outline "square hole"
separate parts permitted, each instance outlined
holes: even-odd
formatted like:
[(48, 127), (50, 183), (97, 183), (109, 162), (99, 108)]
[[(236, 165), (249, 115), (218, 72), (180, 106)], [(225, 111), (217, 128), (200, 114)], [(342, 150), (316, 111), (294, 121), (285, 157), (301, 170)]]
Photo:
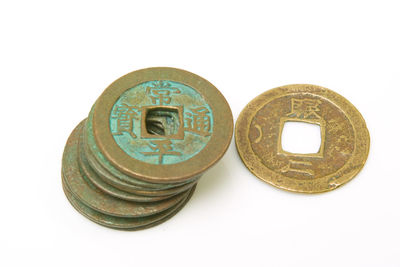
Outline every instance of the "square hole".
[(285, 121), (283, 127), (281, 134), (281, 147), (284, 152), (288, 152), (292, 154), (317, 154), (321, 152), (321, 129), (320, 125), (312, 123), (296, 121)]
[(148, 110), (145, 120), (146, 120), (146, 129), (147, 133), (153, 135), (168, 136), (177, 134), (180, 125), (179, 118), (179, 114), (176, 109), (160, 108), (156, 108), (154, 109)]
[(183, 139), (183, 128), (182, 107), (168, 106), (148, 106), (143, 108), (142, 116), (141, 129), (141, 138), (160, 138), (179, 139)]

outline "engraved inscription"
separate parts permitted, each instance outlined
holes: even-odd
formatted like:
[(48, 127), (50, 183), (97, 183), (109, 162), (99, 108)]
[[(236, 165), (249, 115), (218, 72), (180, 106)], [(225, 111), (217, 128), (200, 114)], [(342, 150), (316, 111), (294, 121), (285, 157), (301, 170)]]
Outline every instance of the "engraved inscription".
[(156, 104), (160, 105), (169, 104), (171, 103), (171, 95), (174, 94), (180, 94), (181, 92), (178, 88), (174, 87), (172, 87), (170, 83), (166, 81), (157, 81), (152, 84), (152, 86), (147, 87), (146, 92), (148, 95), (149, 93), (152, 103), (152, 104)]
[(173, 151), (172, 143), (170, 140), (166, 139), (164, 140), (158, 140), (152, 141), (149, 143), (149, 147), (155, 152), (140, 152), (144, 155), (147, 156), (158, 156), (158, 164), (162, 164), (163, 162), (163, 157), (167, 155), (172, 156), (179, 156), (182, 154), (179, 152)]
[[(290, 112), (288, 113), (280, 119), (280, 131), (278, 143), (278, 154), (290, 156), (297, 156), (315, 158), (323, 158), (324, 154), (325, 140), (325, 120), (317, 113), (321, 111), (320, 110), (321, 101), (316, 99), (312, 99), (306, 98), (303, 99), (291, 98)], [(289, 121), (296, 122), (303, 122), (307, 123), (316, 124), (320, 126), (321, 132), (321, 145), (319, 151), (316, 153), (301, 154), (299, 153), (291, 153), (283, 150), (282, 145), (282, 135), (284, 124)]]
[(184, 130), (187, 131), (203, 136), (209, 136), (210, 134), (211, 128), (211, 124), (210, 111), (205, 107), (200, 107), (196, 108), (190, 109), (190, 112), (186, 112), (187, 117), (185, 118), (186, 124), (186, 126)]
[(321, 117), (316, 113), (320, 111), (319, 106), (322, 102), (320, 100), (310, 99), (300, 99), (292, 98), (291, 101), (291, 112), (286, 116), (290, 117), (302, 119), (316, 119), (314, 118), (320, 119)]
[(116, 106), (112, 114), (112, 118), (116, 119), (116, 127), (114, 132), (111, 133), (114, 135), (122, 135), (124, 132), (129, 134), (132, 138), (136, 138), (137, 137), (133, 131), (134, 125), (134, 120), (138, 120), (138, 112), (137, 112), (135, 107), (127, 105), (128, 104), (123, 104)]
[(213, 112), (205, 99), (196, 90), (182, 83), (166, 80), (157, 80), (145, 82), (127, 90), (115, 103), (110, 118), (110, 126), (115, 141), (123, 151), (133, 158), (152, 164), (175, 164), (189, 159), (201, 151), (208, 143), (213, 132)]
[(263, 136), (263, 134), (262, 129), (260, 125), (256, 124), (255, 127), (259, 132), (259, 136), (255, 139), (254, 143), (259, 143), (261, 140)]
[(312, 166), (312, 163), (307, 161), (303, 161), (289, 160), (289, 163), (280, 170), (282, 173), (286, 173), (291, 171), (293, 172), (297, 172), (309, 175), (311, 176), (315, 174), (314, 173), (312, 169), (307, 169), (307, 167)]
[[(303, 95), (288, 95), (273, 100), (262, 107), (256, 114), (249, 129), (249, 138), (251, 142), (252, 149), (264, 165), (275, 172), (288, 177), (297, 179), (314, 181), (320, 178), (335, 172), (343, 166), (348, 161), (354, 150), (354, 130), (343, 112), (330, 102), (318, 97), (307, 96)], [(299, 122), (319, 125), (321, 140), (319, 150), (315, 153), (293, 153), (286, 151), (282, 148), (282, 134), (284, 126), (286, 122)]]

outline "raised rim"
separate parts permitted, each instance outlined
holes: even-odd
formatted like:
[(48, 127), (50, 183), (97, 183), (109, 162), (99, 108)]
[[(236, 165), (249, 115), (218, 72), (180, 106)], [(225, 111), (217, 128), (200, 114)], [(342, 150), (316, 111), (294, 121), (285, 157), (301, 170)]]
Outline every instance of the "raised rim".
[[(258, 96), (248, 103), (239, 116), (236, 122), (235, 131), (235, 142), (237, 150), (242, 160), (248, 169), (258, 178), (276, 187), (290, 191), (305, 193), (319, 193), (332, 190), (346, 183), (356, 176), (362, 169), (367, 159), (369, 153), (370, 139), (369, 133), (364, 119), (359, 111), (345, 98), (329, 89), (320, 86), (307, 84), (293, 84), (275, 88), (267, 91)], [(290, 178), (273, 171), (261, 163), (260, 159), (254, 152), (249, 141), (248, 136), (249, 129), (253, 118), (261, 108), (274, 99), (295, 93), (313, 94), (323, 98), (332, 103), (345, 113), (351, 124), (354, 130), (355, 136), (355, 147), (352, 155), (345, 165), (334, 173), (311, 181), (307, 181), (307, 186), (303, 186), (305, 181)]]
[[(120, 78), (111, 84), (103, 93), (97, 101), (94, 108), (93, 121), (93, 131), (98, 147), (105, 157), (117, 168), (123, 173), (151, 182), (165, 183), (185, 181), (191, 177), (201, 174), (216, 163), (224, 155), (230, 144), (233, 132), (233, 118), (231, 110), (224, 96), (211, 83), (199, 76), (183, 70), (165, 67), (158, 67), (144, 69), (132, 72)], [(183, 162), (169, 165), (154, 165), (137, 160), (131, 157), (122, 150), (114, 140), (110, 129), (109, 118), (114, 104), (125, 91), (139, 84), (153, 80), (169, 80), (182, 83), (193, 88), (203, 96), (213, 111), (214, 121), (214, 131), (207, 145), (195, 156)]]

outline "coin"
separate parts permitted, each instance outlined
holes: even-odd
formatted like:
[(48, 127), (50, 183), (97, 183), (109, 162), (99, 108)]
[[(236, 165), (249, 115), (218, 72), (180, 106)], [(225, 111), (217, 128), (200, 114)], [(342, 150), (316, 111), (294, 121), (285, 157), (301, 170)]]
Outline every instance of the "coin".
[[(221, 158), (229, 146), (233, 130), (233, 120), (231, 111), (227, 102), (221, 93), (208, 81), (190, 72), (171, 68), (151, 68), (133, 72), (122, 77), (110, 85), (98, 99), (93, 111), (93, 134), (98, 148), (108, 161), (123, 173), (140, 180), (154, 183), (165, 184), (184, 182), (203, 173)], [(124, 120), (127, 115), (130, 119), (127, 125)]]
[[(235, 132), (236, 146), (239, 154), (246, 167), (256, 176), (262, 180), (279, 188), (301, 193), (317, 193), (332, 190), (349, 181), (361, 171), (368, 157), (370, 137), (366, 124), (362, 116), (350, 102), (338, 94), (326, 88), (314, 85), (302, 84), (297, 84), (279, 87), (265, 92), (254, 99), (243, 109), (236, 123)], [(306, 154), (287, 152), (282, 147), (282, 132), (285, 123), (294, 121), (319, 125), (321, 133), (321, 144), (318, 152)]]
[(174, 207), (171, 208), (161, 213), (153, 215), (146, 217), (132, 218), (118, 217), (110, 216), (99, 212), (85, 205), (74, 197), (64, 185), (63, 187), (65, 194), (73, 207), (80, 213), (84, 216), (98, 224), (108, 227), (120, 230), (139, 230), (149, 228), (155, 226), (164, 222), (172, 217), (183, 208), (190, 199), (193, 194), (195, 187), (192, 188), (188, 196)]
[[(89, 179), (89, 181), (102, 191), (105, 193), (118, 198), (130, 201), (143, 202), (151, 202), (163, 200), (168, 198), (170, 196), (154, 196), (156, 197), (143, 196), (124, 191), (120, 190), (119, 189), (108, 184), (102, 180), (99, 176), (96, 171), (94, 171), (87, 161), (84, 153), (82, 147), (80, 147), (78, 156), (78, 160), (79, 166), (83, 176)], [(81, 139), (82, 141), (82, 136)]]
[(126, 184), (115, 177), (110, 173), (94, 159), (88, 160), (91, 156), (91, 152), (87, 151), (87, 145), (85, 141), (86, 139), (84, 133), (80, 137), (80, 142), (78, 160), (81, 171), (85, 177), (89, 179), (93, 184), (105, 193), (125, 200), (141, 202), (153, 202), (165, 199), (189, 189), (195, 184), (193, 183), (185, 184), (185, 185), (165, 190), (159, 189), (150, 189), (132, 185), (130, 184)]
[(99, 149), (93, 135), (93, 126), (92, 122), (93, 118), (93, 108), (90, 113), (83, 133), (84, 141), (84, 147), (86, 156), (91, 165), (97, 170), (102, 178), (107, 182), (117, 187), (121, 186), (120, 189), (129, 191), (134, 190), (130, 192), (146, 195), (154, 195), (150, 192), (139, 192), (142, 191), (156, 191), (155, 195), (171, 195), (175, 190), (174, 188), (185, 185), (192, 182), (195, 182), (195, 178), (186, 180), (186, 181), (179, 183), (162, 184), (143, 181), (133, 176), (126, 175), (120, 171), (110, 162), (105, 157)]
[(122, 77), (109, 86), (94, 104), (87, 119), (80, 123), (72, 133), (65, 146), (62, 164), (62, 180), (65, 193), (72, 205), (81, 213), (92, 221), (111, 228), (136, 230), (156, 225), (169, 218), (182, 208), (194, 192), (197, 182), (205, 171), (219, 161), (229, 146), (233, 130), (233, 120), (231, 111), (224, 97), (211, 83), (196, 75), (182, 70), (169, 68), (151, 68), (133, 72)]
[(187, 182), (182, 184), (146, 185), (140, 182), (135, 178), (122, 173), (118, 170), (109, 162), (104, 157), (98, 149), (95, 143), (93, 136), (90, 134), (91, 126), (90, 116), (87, 122), (86, 129), (84, 129), (86, 134), (85, 139), (87, 142), (83, 144), (85, 152), (86, 158), (91, 166), (96, 169), (97, 174), (107, 183), (123, 191), (131, 192), (131, 193), (143, 196), (170, 196), (188, 189), (194, 185), (199, 177), (195, 177)]
[(64, 184), (72, 195), (86, 206), (104, 214), (117, 217), (143, 217), (159, 213), (168, 209), (177, 204), (186, 197), (189, 191), (172, 197), (164, 201), (141, 203), (119, 199), (103, 193), (86, 179), (84, 177), (80, 171), (77, 159), (78, 159), (78, 153), (79, 139), (82, 129), (85, 124), (84, 120), (72, 133), (68, 141), (64, 152), (63, 161), (63, 167), (62, 172), (64, 176)]

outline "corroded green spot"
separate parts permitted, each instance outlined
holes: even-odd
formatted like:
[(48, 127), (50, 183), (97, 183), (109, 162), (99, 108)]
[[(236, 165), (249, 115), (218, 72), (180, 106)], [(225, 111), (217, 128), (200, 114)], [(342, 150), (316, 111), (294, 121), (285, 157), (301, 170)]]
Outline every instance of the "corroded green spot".
[(213, 115), (210, 107), (205, 100), (196, 90), (182, 83), (164, 80), (146, 82), (129, 89), (123, 93), (114, 105), (110, 117), (110, 126), (114, 139), (121, 149), (134, 159), (153, 164), (175, 164), (189, 159), (201, 151), (206, 145), (210, 139), (213, 131)]

